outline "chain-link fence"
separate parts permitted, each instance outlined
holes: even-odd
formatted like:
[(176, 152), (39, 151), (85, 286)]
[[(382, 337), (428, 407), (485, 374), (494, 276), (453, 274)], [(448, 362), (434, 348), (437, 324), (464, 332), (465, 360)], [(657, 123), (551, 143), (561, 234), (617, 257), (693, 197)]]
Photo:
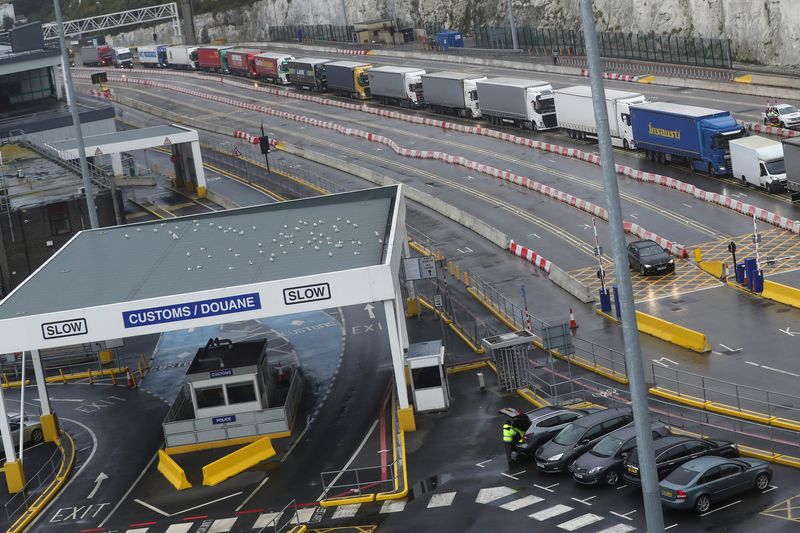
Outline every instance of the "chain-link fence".
[(323, 25), (293, 25), (271, 26), (269, 29), (271, 40), (278, 41), (290, 41), (305, 42), (309, 40), (318, 41), (343, 42), (353, 42), (353, 25), (335, 25), (325, 24)]
[[(640, 34), (625, 32), (599, 32), (598, 37), (601, 57), (724, 68), (732, 68), (731, 41), (727, 39), (709, 38), (698, 38), (669, 35)], [(585, 45), (582, 31), (566, 29), (521, 27), (517, 29), (519, 46), (524, 49), (531, 49), (564, 55), (585, 55)], [(477, 48), (500, 49), (513, 49), (513, 41), (510, 27), (479, 27), (475, 33)]]

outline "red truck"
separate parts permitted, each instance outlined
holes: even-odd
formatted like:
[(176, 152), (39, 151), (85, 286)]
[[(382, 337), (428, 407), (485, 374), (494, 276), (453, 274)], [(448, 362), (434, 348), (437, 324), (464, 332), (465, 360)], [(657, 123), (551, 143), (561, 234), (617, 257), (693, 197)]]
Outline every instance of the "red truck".
[(289, 83), (287, 78), (288, 70), (288, 61), (293, 60), (294, 57), (285, 53), (277, 53), (265, 52), (255, 56), (254, 63), (257, 76), (263, 81), (277, 84), (284, 85)]
[(199, 47), (197, 51), (198, 55), (198, 68), (206, 71), (223, 73), (227, 70), (227, 66), (222, 62), (225, 55), (224, 51), (234, 48), (231, 46), (208, 45)]
[(228, 68), (231, 74), (254, 78), (258, 76), (255, 68), (255, 56), (263, 52), (258, 49), (232, 49), (227, 52), (227, 57)]
[(112, 64), (112, 52), (110, 47), (106, 45), (98, 45), (96, 46), (85, 46), (80, 49), (80, 55), (81, 63), (85, 66), (106, 66)]

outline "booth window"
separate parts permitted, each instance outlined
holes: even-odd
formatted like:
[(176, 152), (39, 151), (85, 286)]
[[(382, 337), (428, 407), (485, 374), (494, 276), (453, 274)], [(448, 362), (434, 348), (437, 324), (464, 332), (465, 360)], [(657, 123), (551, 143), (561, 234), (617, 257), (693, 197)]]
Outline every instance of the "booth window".
[(233, 384), (228, 384), (227, 387), (228, 403), (232, 404), (252, 402), (256, 402), (256, 395), (255, 388), (252, 382), (247, 383)]
[(412, 371), (413, 380), (415, 389), (422, 389), (442, 386), (440, 371), (439, 366), (434, 366), (430, 367), (426, 367), (414, 369)]
[(225, 400), (222, 385), (205, 388), (200, 388), (195, 390), (198, 408), (207, 408), (221, 406), (225, 406)]
[(71, 233), (71, 225), (69, 215), (68, 204), (64, 202), (53, 204), (47, 206), (48, 217), (50, 222), (51, 234), (54, 235), (61, 235)]

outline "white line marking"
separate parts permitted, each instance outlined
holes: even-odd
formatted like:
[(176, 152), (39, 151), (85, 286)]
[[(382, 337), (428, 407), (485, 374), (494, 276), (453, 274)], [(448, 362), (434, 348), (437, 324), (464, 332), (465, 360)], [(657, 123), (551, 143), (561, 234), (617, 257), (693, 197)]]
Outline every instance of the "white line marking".
[(239, 495), (243, 493), (243, 490), (238, 492), (234, 493), (214, 500), (194, 506), (190, 508), (174, 513), (169, 516), (175, 516), (207, 506)]
[(434, 494), (432, 495), (427, 507), (428, 508), (446, 507), (452, 505), (457, 492), (446, 492), (448, 493)]
[(511, 511), (516, 511), (522, 508), (544, 501), (544, 499), (540, 497), (534, 495), (530, 495), (525, 497), (514, 500), (506, 503), (500, 506), (502, 508)]
[(618, 490), (620, 490), (628, 486), (625, 484), (624, 484), (619, 486), (615, 489)]
[(475, 502), (481, 504), (486, 504), (509, 495), (517, 492), (516, 490), (505, 486), (498, 486), (500, 487), (484, 488), (480, 490), (476, 498)]
[(568, 531), (572, 531), (597, 522), (603, 520), (603, 517), (593, 514), (589, 513), (573, 519), (558, 525), (559, 528)]
[[(337, 475), (328, 486), (332, 488), (347, 469), (348, 469), (357, 456), (361, 451), (380, 420), (376, 419), (375, 420), (357, 449)], [(326, 498), (327, 494), (327, 490), (323, 490), (324, 491), (318, 496), (317, 501), (320, 501)]]
[(538, 521), (543, 521), (548, 519), (568, 512), (573, 509), (567, 505), (559, 504), (554, 506), (538, 512), (529, 515), (529, 517), (534, 519)]
[(739, 352), (743, 349), (741, 348), (733, 349), (721, 343), (720, 342), (720, 346), (721, 346), (727, 350), (734, 353)]
[(230, 531), (233, 527), (234, 523), (237, 521), (237, 517), (232, 518), (227, 518), (214, 520), (214, 521), (207, 533), (226, 533)]
[(745, 361), (747, 365), (748, 364), (754, 366), (760, 366), (760, 364), (755, 362), (749, 361)]
[(194, 524), (191, 522), (186, 523), (178, 524), (173, 524), (168, 527), (165, 533), (188, 533), (188, 532)]
[(268, 525), (273, 525), (277, 520), (283, 513), (281, 512), (271, 512), (260, 514), (253, 527), (253, 529), (260, 529), (265, 527)]
[(518, 481), (520, 479), (519, 478), (515, 476), (518, 476), (526, 472), (526, 470), (524, 470), (514, 474), (502, 473), (500, 474), (505, 476)]
[(610, 514), (612, 514), (616, 516), (627, 520), (632, 520), (630, 521), (634, 520), (627, 515), (629, 515), (634, 513), (638, 511), (637, 510), (633, 510), (631, 511), (623, 514), (617, 513), (613, 511), (610, 511)]
[(407, 502), (406, 500), (386, 500), (383, 504), (379, 512), (382, 514), (399, 512), (403, 511)]
[(106, 517), (100, 522), (99, 527), (103, 527), (106, 522), (107, 522), (120, 506), (123, 502), (130, 494), (145, 474), (150, 468), (152, 464), (158, 456), (158, 453), (156, 452), (147, 464), (133, 483), (128, 489), (122, 497), (112, 509)]
[(134, 503), (135, 502), (161, 515), (165, 517), (169, 517), (172, 516), (168, 513), (150, 504), (139, 499), (134, 499)]
[(574, 501), (581, 503), (588, 506), (592, 506), (592, 504), (587, 502), (590, 500), (597, 497), (596, 494), (595, 496), (591, 496), (584, 499), (583, 500), (572, 497), (571, 499)]
[(668, 367), (668, 365), (658, 360), (652, 360), (652, 363), (657, 364), (663, 367)]
[(337, 507), (335, 511), (332, 516), (332, 519), (351, 518), (355, 516), (361, 505), (359, 502), (355, 504), (341, 505)]
[(269, 480), (269, 476), (265, 476), (265, 477), (253, 491), (249, 494), (235, 510), (237, 512), (241, 510), (250, 500), (261, 487)]
[(678, 523), (676, 523), (669, 526), (665, 527), (665, 530), (668, 530), (678, 526)]
[(683, 203), (682, 205), (688, 208), (692, 208), (693, 207), (689, 204)]
[(147, 533), (148, 529), (149, 528), (136, 528), (132, 529), (128, 529), (125, 533)]
[(493, 460), (491, 459), (490, 459), (477, 463), (475, 465), (481, 468), (485, 468), (485, 466), (484, 465), (489, 462)]
[(625, 524), (617, 524), (617, 525), (607, 528), (597, 532), (598, 533), (627, 533), (636, 529), (635, 527)]
[(302, 524), (307, 523), (312, 517), (316, 511), (317, 507), (310, 507), (308, 508), (297, 509), (295, 517), (298, 524)]
[(737, 501), (729, 503), (729, 504), (719, 507), (705, 513), (700, 514), (701, 518), (706, 516), (714, 513), (721, 510), (735, 505), (741, 503), (742, 500), (737, 500)]
[(779, 487), (775, 486), (770, 485), (769, 488), (762, 491), (762, 494), (765, 494), (774, 490), (778, 488)]
[[(57, 398), (50, 398), (51, 401), (58, 401), (71, 402), (82, 403), (86, 401), (82, 399)], [(32, 400), (40, 403), (40, 399), (36, 398)]]
[(297, 445), (302, 439), (304, 435), (309, 428), (309, 424), (307, 422), (306, 425), (302, 431), (295, 440), (289, 448), (284, 456), (280, 460), (281, 463), (285, 461), (293, 451)]
[(768, 366), (764, 365), (760, 365), (761, 367), (762, 368), (776, 372), (795, 377), (800, 377), (800, 374), (795, 373), (783, 370)]
[(544, 487), (537, 484), (534, 484), (534, 488), (535, 487), (552, 493), (555, 492), (552, 488), (558, 486), (559, 484), (560, 483), (556, 483), (547, 487)]

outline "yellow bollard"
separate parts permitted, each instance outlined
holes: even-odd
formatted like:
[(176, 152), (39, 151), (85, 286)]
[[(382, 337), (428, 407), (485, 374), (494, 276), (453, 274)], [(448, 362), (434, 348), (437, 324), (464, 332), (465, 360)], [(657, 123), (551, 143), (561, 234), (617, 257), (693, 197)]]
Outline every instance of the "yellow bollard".
[(116, 373), (112, 370), (110, 373), (111, 378), (112, 382), (112, 385), (116, 385), (115, 374)]
[(696, 262), (699, 263), (702, 261), (702, 252), (700, 248), (696, 247), (694, 250), (694, 257)]
[(59, 371), (62, 379), (62, 383), (66, 383), (66, 377), (64, 373), (63, 369), (60, 368)]
[(452, 261), (448, 261), (448, 269), (451, 275), (453, 274), (453, 265)]
[(89, 383), (92, 384), (93, 384), (93, 377), (91, 368), (89, 368), (88, 371), (89, 379)]
[(456, 278), (460, 278), (460, 266), (461, 265), (457, 264), (455, 266), (455, 276)]
[(464, 273), (464, 282), (466, 286), (469, 286), (469, 275), (467, 270), (465, 270)]
[(143, 374), (141, 364), (138, 360), (137, 363), (137, 364), (139, 375), (139, 380), (141, 381), (143, 377)]

